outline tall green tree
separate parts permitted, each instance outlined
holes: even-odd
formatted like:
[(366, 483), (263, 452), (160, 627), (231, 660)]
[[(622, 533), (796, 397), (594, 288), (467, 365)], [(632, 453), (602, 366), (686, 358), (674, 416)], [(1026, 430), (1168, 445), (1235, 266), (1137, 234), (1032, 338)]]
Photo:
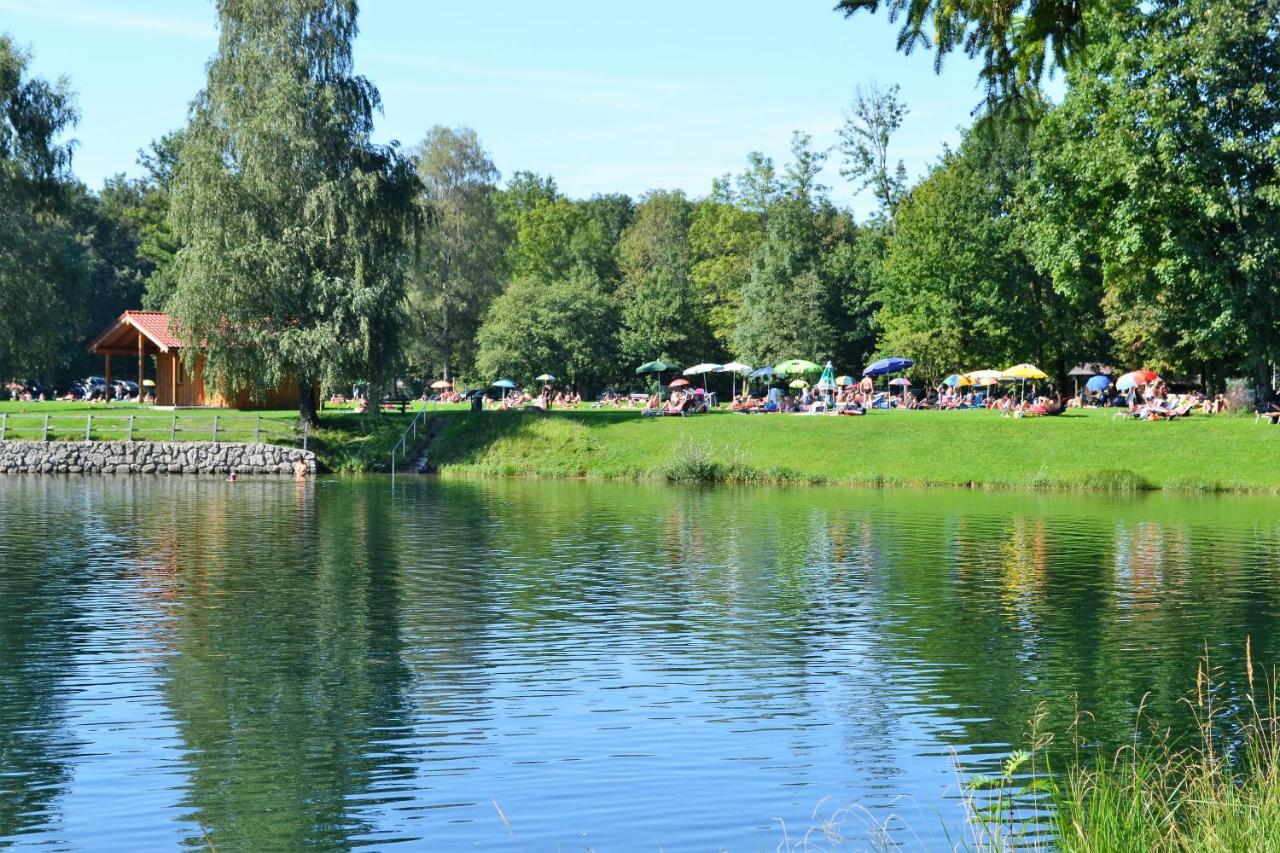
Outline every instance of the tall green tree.
[(578, 202), (591, 218), (597, 221), (611, 250), (611, 263), (600, 270), (601, 279), (608, 282), (618, 282), (621, 278), (619, 251), (622, 234), (634, 220), (636, 213), (635, 203), (628, 195), (620, 193), (594, 194), (591, 198)]
[(855, 97), (840, 129), (838, 147), (843, 159), (841, 175), (854, 182), (857, 191), (870, 189), (879, 206), (879, 213), (891, 224), (893, 213), (906, 190), (907, 178), (905, 165), (901, 159), (893, 164), (889, 152), (893, 134), (899, 130), (908, 110), (899, 99), (899, 87), (895, 85), (885, 90), (873, 84), (864, 89), (860, 86), (855, 89)]
[(610, 243), (615, 245), (619, 242), (624, 231), (635, 220), (636, 208), (632, 199), (624, 193), (610, 193), (606, 194), (596, 194), (580, 203), (591, 217), (600, 223), (606, 238)]
[(72, 146), (60, 138), (78, 120), (71, 93), (64, 82), (54, 84), (30, 75), (30, 55), (16, 46), (9, 36), (0, 34), (0, 376), (8, 378), (22, 373), (47, 380), (69, 363), (69, 354), (81, 346), (89, 291), (89, 259), (71, 216), (79, 190), (72, 183), (70, 173)]
[(155, 310), (166, 310), (176, 288), (173, 264), (179, 247), (169, 216), (172, 184), (184, 138), (182, 130), (171, 132), (152, 142), (149, 150), (139, 152), (138, 162), (143, 166), (145, 173), (141, 180), (139, 202), (127, 213), (139, 229), (138, 255), (152, 267), (146, 276), (143, 306)]
[(1077, 359), (1106, 357), (1106, 350), (1088, 350), (1100, 326), (1095, 303), (1078, 313), (1031, 262), (1016, 216), (1020, 189), (1033, 169), (1026, 125), (990, 119), (967, 132), (958, 150), (948, 152), (899, 207), (896, 232), (889, 238), (880, 283), (879, 350), (912, 354), (919, 372), (930, 382), (957, 370), (1002, 367), (1012, 362), (1033, 361), (1065, 382), (1067, 368)]
[(661, 356), (685, 364), (710, 357), (714, 343), (690, 280), (689, 228), (691, 205), (681, 192), (654, 191), (646, 196), (636, 210), (635, 220), (622, 235), (620, 250), (623, 281), (618, 293), (621, 304), (622, 323), (620, 342), (624, 362), (637, 365)]
[(352, 43), (357, 30), (355, 0), (219, 0), (219, 49), (208, 65), (208, 83), (193, 103), (173, 189), (173, 225), (182, 245), (175, 263), (178, 285), (172, 308), (185, 339), (204, 341), (207, 377), (216, 387), (266, 389), (290, 378), (300, 387), (300, 418), (315, 423), (317, 385), (338, 386), (358, 377), (377, 382), (389, 378), (399, 355), (407, 260), (406, 237), (418, 184), (410, 162), (393, 149), (372, 144), (373, 115), (380, 105), (377, 89), (353, 72)]
[(486, 376), (507, 376), (523, 382), (548, 371), (585, 391), (611, 372), (611, 363), (617, 356), (614, 300), (604, 289), (595, 273), (588, 268), (577, 267), (564, 277), (550, 280), (517, 277), (492, 304), (478, 335), (478, 369)]
[(143, 202), (144, 191), (139, 181), (116, 176), (106, 181), (101, 191), (96, 195), (79, 183), (69, 188), (70, 206), (68, 217), (84, 249), (88, 267), (87, 300), (78, 331), (81, 345), (71, 348), (69, 368), (75, 376), (102, 372), (102, 358), (88, 354), (82, 343), (94, 337), (125, 310), (138, 307), (148, 278), (155, 270), (150, 260), (140, 254), (142, 235), (134, 215)]
[(790, 358), (822, 359), (835, 357), (840, 347), (838, 314), (842, 311), (837, 291), (820, 270), (819, 237), (812, 208), (801, 200), (793, 198), (775, 205), (770, 214), (767, 235), (753, 259), (750, 277), (743, 290), (742, 307), (734, 337), (735, 353), (754, 364), (771, 364)]
[(614, 252), (601, 222), (583, 205), (562, 197), (551, 200), (542, 200), (521, 211), (516, 221), (515, 242), (511, 250), (512, 276), (550, 281), (567, 278), (575, 269), (589, 270), (599, 279), (604, 280), (615, 266)]
[[(744, 209), (756, 215), (763, 224), (767, 219), (770, 209), (782, 199), (783, 189), (773, 159), (759, 152), (751, 152), (747, 155), (748, 167), (735, 178), (732, 199)], [(728, 197), (728, 185), (726, 181), (717, 189)]]
[(774, 178), (771, 204), (763, 211), (765, 234), (751, 261), (750, 274), (741, 291), (741, 304), (733, 337), (733, 352), (740, 358), (763, 365), (790, 358), (846, 360), (849, 356), (851, 322), (841, 293), (853, 285), (852, 246), (856, 232), (851, 219), (833, 208), (818, 177), (826, 161), (826, 152), (814, 150), (810, 135), (799, 132), (792, 135), (792, 158), (784, 167), (782, 176)]
[(408, 301), (413, 327), (408, 347), (412, 362), (425, 374), (445, 376), (467, 375), (474, 366), (474, 338), (489, 304), (500, 291), (505, 275), (506, 234), (500, 222), (496, 199), (498, 171), (473, 129), (436, 126), (430, 130), (416, 152), (416, 169), (422, 188), (419, 196), (420, 224)]
[(691, 216), (688, 237), (691, 264), (689, 278), (697, 305), (696, 310), (703, 313), (719, 354), (732, 353), (733, 335), (742, 303), (743, 290), (750, 277), (751, 261), (765, 234), (758, 217), (729, 201), (721, 200), (714, 195), (696, 202)]
[(1280, 357), (1280, 128), (1280, 1), (1195, 0), (1134, 5), (1112, 21), (1111, 40), (1090, 48), (1087, 64), (1071, 73), (1065, 102), (1046, 117), (1036, 138), (1036, 177), (1025, 210), (1035, 262), (1064, 293), (1080, 296), (1098, 292), (1124, 362), (1203, 375), (1217, 385), (1227, 370), (1247, 372), (1261, 395), (1270, 390), (1270, 365)]

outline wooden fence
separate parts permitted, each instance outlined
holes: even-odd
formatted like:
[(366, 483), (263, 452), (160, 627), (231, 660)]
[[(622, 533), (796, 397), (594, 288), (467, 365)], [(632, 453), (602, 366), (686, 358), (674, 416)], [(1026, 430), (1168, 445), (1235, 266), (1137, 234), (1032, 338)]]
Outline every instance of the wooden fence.
[(0, 413), (0, 440), (57, 441), (157, 441), (262, 443), (296, 445), (306, 449), (309, 432), (296, 421), (250, 415), (191, 413), (162, 415), (68, 414)]

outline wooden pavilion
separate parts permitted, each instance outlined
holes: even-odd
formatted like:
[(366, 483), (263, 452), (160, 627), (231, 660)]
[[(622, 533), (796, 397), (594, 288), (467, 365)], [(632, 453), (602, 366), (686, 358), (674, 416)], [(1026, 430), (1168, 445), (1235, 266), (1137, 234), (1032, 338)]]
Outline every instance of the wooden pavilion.
[(138, 388), (143, 388), (146, 358), (154, 355), (156, 366), (155, 390), (157, 407), (176, 407), (296, 408), (299, 404), (297, 383), (287, 381), (272, 389), (240, 389), (229, 398), (206, 388), (203, 374), (204, 354), (197, 355), (194, 371), (189, 371), (181, 356), (184, 344), (173, 331), (170, 317), (162, 311), (127, 310), (89, 345), (90, 352), (104, 356), (104, 377), (109, 387), (111, 381), (112, 356), (122, 356), (136, 362)]

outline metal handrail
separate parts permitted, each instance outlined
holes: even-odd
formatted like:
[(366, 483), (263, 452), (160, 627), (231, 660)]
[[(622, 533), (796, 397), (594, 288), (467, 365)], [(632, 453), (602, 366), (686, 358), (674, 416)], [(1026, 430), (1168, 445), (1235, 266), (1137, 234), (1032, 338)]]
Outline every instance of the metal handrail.
[(396, 457), (397, 451), (401, 451), (402, 457), (407, 456), (408, 448), (407, 442), (411, 436), (415, 447), (417, 440), (417, 428), (419, 421), (425, 421), (428, 410), (424, 407), (416, 412), (413, 418), (391, 450), (390, 457), (391, 482), (393, 489), (396, 466)]

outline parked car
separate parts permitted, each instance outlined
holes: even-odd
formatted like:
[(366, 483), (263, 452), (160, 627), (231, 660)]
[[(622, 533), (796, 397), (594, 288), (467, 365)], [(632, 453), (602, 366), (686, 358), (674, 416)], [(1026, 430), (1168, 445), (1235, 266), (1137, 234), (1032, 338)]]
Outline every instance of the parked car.
[(138, 393), (138, 385), (136, 381), (116, 378), (112, 380), (112, 387), (115, 398), (130, 397), (136, 397)]
[(80, 398), (85, 400), (100, 399), (104, 398), (106, 394), (106, 381), (104, 377), (98, 376), (90, 376), (85, 378), (78, 383), (78, 389)]
[(23, 388), (23, 393), (29, 394), (34, 399), (39, 399), (42, 394), (46, 399), (52, 399), (53, 395), (51, 390), (37, 379), (23, 379), (19, 381)]

